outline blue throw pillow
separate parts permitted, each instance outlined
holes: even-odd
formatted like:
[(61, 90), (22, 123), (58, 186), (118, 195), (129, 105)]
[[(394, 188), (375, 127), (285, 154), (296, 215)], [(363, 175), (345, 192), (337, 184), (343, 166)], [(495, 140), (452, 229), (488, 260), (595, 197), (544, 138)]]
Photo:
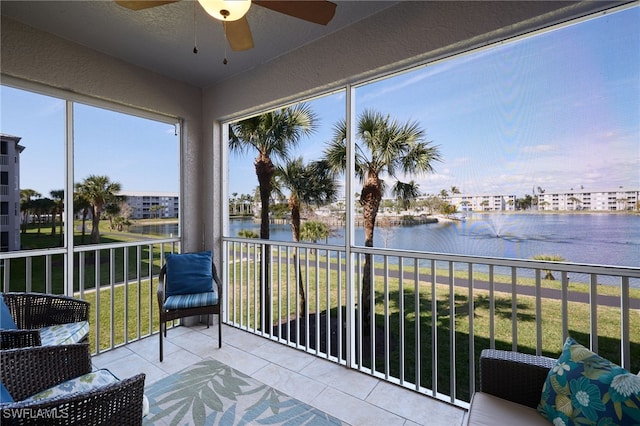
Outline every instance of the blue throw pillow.
[(0, 329), (6, 329), (4, 330), (14, 329), (18, 328), (11, 314), (9, 309), (5, 303), (2, 295), (0, 293)]
[(7, 403), (14, 402), (13, 398), (12, 397), (6, 388), (3, 383), (0, 383), (0, 403)]
[(199, 293), (213, 291), (212, 262), (212, 255), (210, 250), (205, 252), (177, 254), (168, 254), (166, 260), (166, 277), (167, 281), (166, 296)]
[(569, 337), (564, 344), (563, 350), (555, 365), (550, 371), (544, 385), (538, 410), (541, 414), (554, 424), (573, 425), (623, 425), (640, 424), (640, 377), (633, 374), (596, 354)]

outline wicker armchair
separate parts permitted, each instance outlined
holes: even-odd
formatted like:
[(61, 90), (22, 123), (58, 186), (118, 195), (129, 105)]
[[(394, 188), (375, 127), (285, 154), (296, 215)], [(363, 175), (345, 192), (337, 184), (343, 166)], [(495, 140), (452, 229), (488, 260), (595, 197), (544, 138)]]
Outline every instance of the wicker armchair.
[(46, 424), (51, 425), (141, 425), (143, 413), (143, 395), (145, 374), (140, 374), (90, 391), (74, 393), (35, 402), (20, 401), (34, 394), (69, 380), (83, 375), (91, 371), (91, 362), (88, 344), (82, 344), (21, 348), (0, 351), (0, 380), (16, 402), (0, 405), (0, 422), (4, 425)]
[(474, 394), (469, 412), (467, 416), (467, 425), (520, 424), (518, 425), (537, 424), (549, 425), (547, 420), (540, 416), (535, 409), (540, 401), (543, 386), (550, 370), (556, 364), (556, 359), (543, 356), (532, 355), (509, 351), (486, 349), (481, 352), (480, 363), (480, 390)]
[(494, 350), (483, 350), (480, 359), (480, 390), (498, 397), (530, 407), (536, 408), (539, 402), (543, 386), (550, 369), (554, 366), (557, 360), (544, 356), (539, 356), (510, 351)]
[(89, 320), (89, 302), (67, 296), (39, 293), (9, 292), (2, 294), (5, 303), (9, 309), (18, 329), (14, 330), (0, 330), (0, 349), (18, 348), (41, 345), (40, 328)]

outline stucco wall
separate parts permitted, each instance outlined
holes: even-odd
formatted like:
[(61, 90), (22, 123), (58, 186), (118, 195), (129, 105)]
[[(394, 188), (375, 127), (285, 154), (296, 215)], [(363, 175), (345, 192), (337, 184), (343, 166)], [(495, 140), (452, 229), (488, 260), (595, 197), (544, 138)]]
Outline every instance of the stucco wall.
[[(182, 227), (185, 240), (185, 250), (201, 249), (203, 227), (206, 220), (202, 200), (202, 174), (204, 157), (201, 152), (202, 145), (202, 93), (201, 89), (162, 76), (43, 32), (2, 16), (0, 33), (2, 52), (0, 67), (5, 83), (7, 76), (85, 96), (147, 111), (184, 119), (182, 155), (183, 159), (182, 176), (182, 186), (190, 190), (183, 192), (184, 210), (182, 220), (190, 225)], [(149, 152), (149, 163), (154, 164), (153, 153)]]

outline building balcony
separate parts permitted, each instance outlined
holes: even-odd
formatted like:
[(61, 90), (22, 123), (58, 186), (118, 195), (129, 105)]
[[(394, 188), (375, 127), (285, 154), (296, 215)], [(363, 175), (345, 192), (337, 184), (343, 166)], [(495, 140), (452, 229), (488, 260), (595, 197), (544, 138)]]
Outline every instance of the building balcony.
[[(557, 357), (568, 335), (634, 373), (640, 370), (640, 269), (636, 268), (494, 258), (396, 250), (226, 238), (213, 251), (221, 253), (222, 267), (218, 267), (223, 283), (223, 346), (218, 350), (214, 328), (201, 325), (171, 327), (163, 363), (158, 363), (156, 279), (166, 253), (180, 251), (180, 238), (125, 243), (75, 247), (72, 260), (65, 255), (64, 248), (3, 253), (2, 291), (36, 291), (71, 294), (91, 302), (90, 336), (95, 366), (111, 368), (122, 377), (140, 371), (147, 373), (147, 386), (209, 356), (350, 424), (370, 424), (371, 415), (390, 424), (434, 422), (433, 413), (441, 413), (442, 424), (459, 424), (478, 385), (478, 359), (483, 348), (497, 348)], [(362, 285), (366, 271), (372, 280), (368, 296)], [(61, 266), (67, 264), (75, 272), (71, 280)]]
[[(200, 324), (192, 327), (177, 327), (169, 331), (168, 337), (164, 342), (164, 362), (158, 363), (158, 336), (150, 336), (94, 356), (92, 362), (95, 368), (107, 368), (119, 377), (127, 377), (142, 372), (146, 374), (145, 387), (149, 388), (160, 380), (202, 360), (213, 359), (222, 363), (343, 422), (353, 425), (372, 425), (376, 424), (395, 425), (423, 424), (449, 426), (462, 424), (466, 411), (461, 408), (420, 394), (359, 372), (347, 369), (330, 361), (277, 343), (231, 326), (223, 325), (223, 348), (217, 349), (217, 327)], [(185, 416), (186, 424), (193, 424), (191, 414)], [(149, 420), (144, 424), (159, 424)], [(170, 424), (170, 416), (165, 423)]]

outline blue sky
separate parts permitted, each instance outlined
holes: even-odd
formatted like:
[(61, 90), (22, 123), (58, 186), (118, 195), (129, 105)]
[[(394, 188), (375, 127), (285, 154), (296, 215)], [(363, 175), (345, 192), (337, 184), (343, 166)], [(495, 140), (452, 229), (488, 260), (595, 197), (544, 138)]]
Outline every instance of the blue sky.
[[(521, 197), (540, 186), (552, 192), (562, 192), (581, 188), (594, 191), (619, 188), (640, 189), (640, 8), (636, 7), (582, 23), (435, 64), (360, 87), (356, 91), (356, 112), (371, 108), (403, 121), (417, 121), (425, 131), (427, 139), (439, 147), (444, 162), (435, 164), (436, 174), (414, 178), (424, 193), (437, 193), (452, 186), (472, 194), (509, 193)], [(93, 174), (106, 175), (130, 191), (178, 191), (178, 137), (173, 126), (77, 104), (75, 115), (75, 182)], [(45, 195), (64, 186), (64, 101), (0, 86), (0, 132), (20, 136), (26, 148), (21, 157), (21, 188), (35, 189)], [(313, 100), (311, 105), (320, 119), (317, 133), (302, 141), (296, 154), (309, 161), (320, 157), (326, 142), (330, 140), (334, 124), (344, 116), (344, 92)], [(257, 184), (253, 163), (255, 152), (241, 157), (230, 155), (230, 193), (252, 193)]]
[[(437, 193), (454, 185), (464, 192), (476, 194), (513, 193), (521, 197), (539, 186), (549, 191), (565, 192), (571, 189), (602, 190), (619, 188), (640, 189), (640, 9), (636, 7), (577, 25), (573, 25), (513, 43), (509, 43), (439, 63), (363, 86), (356, 90), (356, 112), (371, 108), (403, 121), (417, 121), (426, 132), (426, 139), (439, 146), (444, 161), (436, 164), (436, 174), (414, 178), (423, 193)], [(314, 136), (301, 143), (300, 152), (308, 160), (319, 158), (326, 141), (330, 140), (332, 125), (344, 116), (344, 94), (311, 102), (321, 119), (320, 128)], [(231, 184), (238, 193), (252, 192), (257, 183), (251, 159), (256, 156), (252, 153), (240, 159), (232, 155)]]
[[(74, 182), (80, 182), (90, 175), (106, 175), (114, 182), (119, 182), (125, 191), (146, 191), (179, 192), (179, 139), (172, 125), (76, 103), (74, 107)], [(21, 137), (20, 144), (26, 148), (21, 155), (21, 189), (34, 189), (44, 197), (49, 197), (50, 190), (63, 189), (65, 180), (64, 173), (65, 101), (55, 98), (1, 86), (2, 109), (0, 130), (4, 133)]]

